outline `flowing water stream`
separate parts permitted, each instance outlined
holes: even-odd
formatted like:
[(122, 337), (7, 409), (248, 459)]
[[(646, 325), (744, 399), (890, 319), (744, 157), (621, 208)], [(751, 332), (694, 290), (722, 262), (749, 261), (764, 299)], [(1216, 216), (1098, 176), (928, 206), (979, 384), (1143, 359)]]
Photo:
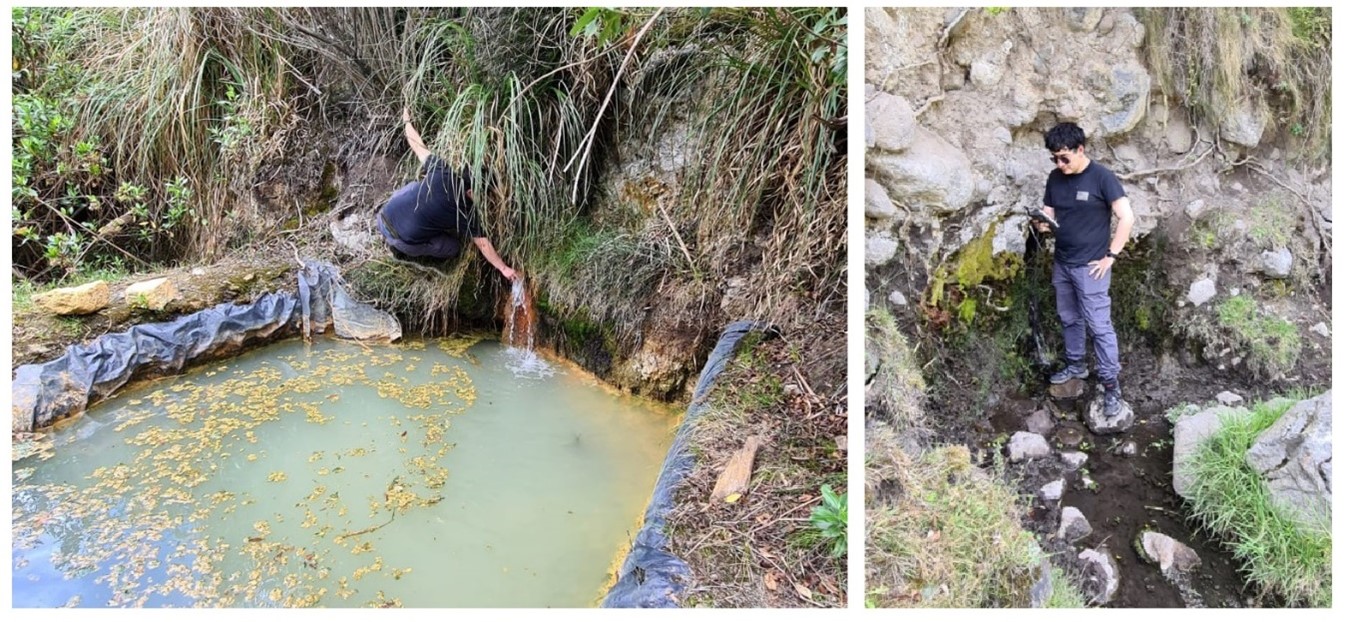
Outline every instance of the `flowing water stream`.
[(666, 408), (624, 397), (560, 363), (546, 364), (550, 373), (519, 373), (517, 353), (499, 343), (470, 340), (418, 341), (374, 348), (346, 342), (292, 340), (123, 392), (34, 443), (16, 446), (14, 467), (12, 580), (13, 606), (587, 606), (595, 603), (618, 554), (630, 540), (673, 436), (677, 415)]

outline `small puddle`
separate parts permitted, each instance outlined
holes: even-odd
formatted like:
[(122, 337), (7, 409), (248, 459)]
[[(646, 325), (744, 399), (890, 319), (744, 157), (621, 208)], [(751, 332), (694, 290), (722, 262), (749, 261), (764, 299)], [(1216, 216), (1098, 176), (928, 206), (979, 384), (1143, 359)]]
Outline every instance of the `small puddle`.
[(518, 373), (516, 353), (499, 343), (446, 340), (373, 347), (333, 340), (289, 341), (255, 350), (228, 362), (129, 389), (50, 433), (34, 454), (14, 462), (12, 581), (13, 606), (238, 606), (573, 607), (595, 605), (648, 500), (679, 415), (670, 409), (621, 395), (561, 363), (545, 363), (550, 373)]
[[(1104, 543), (1116, 559), (1122, 575), (1120, 588), (1110, 607), (1249, 607), (1255, 603), (1233, 558), (1199, 524), (1185, 519), (1188, 510), (1172, 488), (1172, 429), (1165, 416), (1167, 409), (1181, 403), (1206, 401), (1205, 391), (1216, 386), (1216, 381), (1185, 369), (1164, 378), (1150, 357), (1140, 356), (1131, 361), (1130, 378), (1124, 380), (1124, 395), (1136, 412), (1136, 424), (1122, 434), (1098, 437), (1086, 428), (1079, 412), (1096, 389), (1093, 382), (1079, 404), (1071, 400), (1034, 399), (1021, 394), (1008, 394), (995, 406), (990, 418), (994, 434), (1002, 439), (1025, 428), (1025, 418), (1042, 405), (1050, 410), (1056, 429), (1045, 435), (1053, 450), (1052, 458), (1010, 467), (1023, 478), (1023, 493), (1030, 496), (1034, 509), (1028, 525), (1042, 535), (1063, 558)], [(1145, 528), (1166, 534), (1195, 549), (1203, 563), (1181, 582), (1169, 581), (1156, 564), (1145, 561), (1133, 549), (1134, 538)], [(1094, 531), (1070, 549), (1054, 538), (1063, 505), (1081, 509)], [(1047, 508), (1035, 497), (1038, 489), (1063, 474), (1066, 484), (1062, 503)], [(1059, 452), (1085, 450), (1089, 457), (1083, 472), (1071, 470), (1058, 460)], [(1123, 449), (1132, 442), (1136, 454), (1126, 456)], [(1094, 484), (1086, 484), (1083, 474)]]

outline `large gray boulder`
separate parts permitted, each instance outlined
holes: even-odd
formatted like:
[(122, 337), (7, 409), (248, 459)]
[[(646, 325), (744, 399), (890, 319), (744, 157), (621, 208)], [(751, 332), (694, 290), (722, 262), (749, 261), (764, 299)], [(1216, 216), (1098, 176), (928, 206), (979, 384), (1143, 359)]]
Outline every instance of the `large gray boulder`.
[(1274, 503), (1300, 520), (1316, 526), (1330, 526), (1332, 499), (1332, 442), (1331, 433), (1332, 403), (1331, 390), (1320, 395), (1295, 404), (1270, 427), (1260, 434), (1246, 454), (1246, 464), (1262, 475)]
[(1102, 119), (1102, 129), (1105, 136), (1116, 136), (1130, 131), (1143, 119), (1148, 103), (1148, 97), (1151, 86), (1151, 78), (1147, 71), (1136, 63), (1114, 65), (1110, 71), (1110, 97), (1103, 107), (1106, 114)]
[(898, 153), (877, 151), (869, 153), (867, 159), (868, 166), (893, 200), (897, 200), (908, 208), (921, 207), (930, 210), (936, 215), (945, 215), (962, 209), (972, 200), (975, 187), (975, 180), (970, 162), (965, 153), (937, 134), (921, 126), (916, 126), (914, 140), (907, 150)]
[(1190, 463), (1203, 442), (1217, 432), (1223, 418), (1238, 415), (1240, 411), (1227, 406), (1217, 406), (1180, 417), (1174, 426), (1173, 473), (1173, 486), (1178, 495), (1184, 498), (1188, 498), (1195, 480)]
[(913, 108), (905, 98), (885, 92), (876, 92), (866, 105), (868, 132), (870, 136), (868, 147), (890, 152), (904, 151), (910, 147), (914, 140), (916, 125)]
[(1234, 102), (1224, 111), (1220, 126), (1220, 136), (1224, 139), (1242, 146), (1252, 148), (1257, 147), (1264, 132), (1267, 124), (1267, 118), (1264, 112), (1264, 106), (1249, 99), (1241, 99)]

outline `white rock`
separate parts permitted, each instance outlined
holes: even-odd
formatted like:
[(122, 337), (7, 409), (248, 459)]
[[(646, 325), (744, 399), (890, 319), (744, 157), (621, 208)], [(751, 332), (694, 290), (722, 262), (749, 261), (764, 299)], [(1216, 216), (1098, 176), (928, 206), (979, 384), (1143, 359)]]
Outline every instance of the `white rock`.
[(1104, 605), (1112, 601), (1120, 585), (1120, 570), (1114, 558), (1104, 545), (1099, 549), (1087, 549), (1079, 553), (1078, 558), (1086, 563), (1085, 574), (1089, 582), (1095, 588), (1088, 604)]
[(865, 183), (865, 217), (889, 222), (898, 218), (901, 213), (891, 200), (884, 187), (871, 178), (866, 178)]
[(891, 292), (887, 300), (892, 304), (899, 307), (904, 307), (908, 306), (908, 301), (902, 292), (896, 290)]
[(1048, 503), (1058, 502), (1062, 497), (1065, 485), (1065, 481), (1062, 478), (1046, 484), (1040, 488), (1038, 495), (1042, 500)]
[(1194, 453), (1199, 449), (1200, 445), (1219, 429), (1222, 417), (1235, 416), (1239, 411), (1227, 406), (1217, 406), (1180, 417), (1174, 425), (1173, 436), (1174, 441), (1173, 456), (1173, 486), (1178, 495), (1187, 498), (1194, 483), (1193, 466), (1190, 462)]
[(1145, 560), (1159, 564), (1160, 569), (1166, 574), (1173, 568), (1182, 573), (1188, 572), (1200, 564), (1201, 559), (1193, 549), (1169, 536), (1153, 531), (1145, 531), (1138, 536), (1137, 551)]
[(1061, 460), (1071, 469), (1079, 469), (1088, 461), (1089, 457), (1086, 453), (1078, 451), (1061, 452)]
[(1185, 208), (1185, 212), (1192, 220), (1197, 219), (1206, 211), (1206, 202), (1202, 199), (1197, 199), (1187, 204)]
[(1048, 455), (1050, 451), (1049, 444), (1042, 435), (1024, 431), (1019, 431), (1013, 434), (1008, 444), (1009, 458), (1012, 462), (1019, 462)]
[(1216, 287), (1213, 279), (1207, 278), (1193, 282), (1190, 286), (1187, 298), (1193, 305), (1198, 306), (1202, 305), (1212, 299), (1216, 294)]
[(1266, 276), (1279, 279), (1287, 278), (1291, 274), (1293, 265), (1293, 257), (1291, 251), (1287, 248), (1283, 247), (1274, 251), (1263, 251), (1259, 271)]
[(1325, 338), (1330, 338), (1330, 331), (1325, 322), (1319, 322), (1310, 328), (1311, 332), (1312, 332)]
[(882, 265), (894, 258), (899, 247), (899, 242), (887, 232), (871, 235), (867, 238), (864, 261), (866, 266), (870, 267)]
[(1226, 390), (1216, 395), (1216, 400), (1226, 406), (1234, 406), (1243, 402), (1244, 398), (1242, 396)]

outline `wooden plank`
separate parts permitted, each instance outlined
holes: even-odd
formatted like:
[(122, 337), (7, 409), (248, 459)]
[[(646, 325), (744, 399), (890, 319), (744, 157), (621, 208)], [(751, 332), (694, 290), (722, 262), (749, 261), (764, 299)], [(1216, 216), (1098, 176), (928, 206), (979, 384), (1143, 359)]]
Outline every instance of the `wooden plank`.
[(744, 446), (733, 455), (717, 480), (710, 498), (710, 502), (735, 503), (748, 489), (748, 484), (753, 468), (753, 462), (761, 441), (757, 435), (752, 435), (746, 438)]

